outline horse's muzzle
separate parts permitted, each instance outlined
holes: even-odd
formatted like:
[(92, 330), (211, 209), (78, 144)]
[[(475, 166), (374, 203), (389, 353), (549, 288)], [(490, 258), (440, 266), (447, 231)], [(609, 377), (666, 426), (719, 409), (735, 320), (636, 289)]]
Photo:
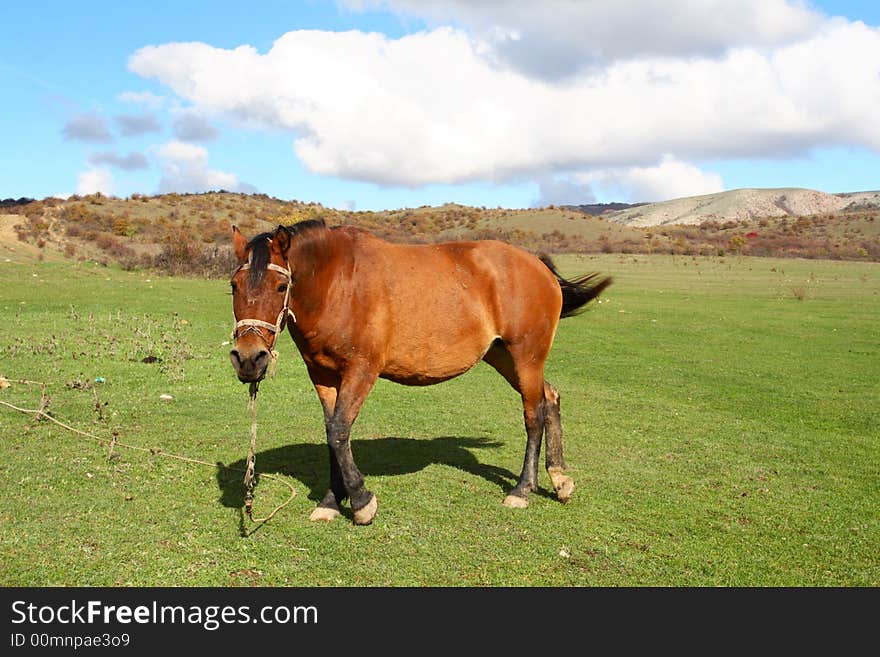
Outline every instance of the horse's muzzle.
[(240, 381), (244, 383), (260, 382), (265, 376), (270, 360), (270, 353), (265, 349), (258, 349), (251, 352), (246, 352), (237, 348), (230, 351), (230, 359)]

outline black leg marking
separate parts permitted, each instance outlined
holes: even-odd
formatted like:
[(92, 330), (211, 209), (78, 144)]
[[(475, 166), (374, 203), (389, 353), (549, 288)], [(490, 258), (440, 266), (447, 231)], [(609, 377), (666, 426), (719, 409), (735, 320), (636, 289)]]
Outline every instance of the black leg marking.
[(518, 483), (510, 494), (525, 498), (528, 498), (529, 493), (537, 490), (538, 463), (539, 459), (544, 426), (544, 412), (543, 403), (539, 403), (530, 414), (527, 410), (524, 414), (527, 436), (527, 441), (523, 467)]
[(371, 501), (373, 494), (364, 486), (364, 477), (355, 464), (351, 451), (350, 440), (351, 425), (342, 416), (337, 406), (337, 410), (327, 425), (327, 440), (337, 463), (344, 492), (351, 500), (352, 510), (357, 511), (365, 507)]
[(330, 487), (324, 497), (318, 505), (319, 507), (331, 509), (339, 511), (339, 505), (348, 497), (345, 488), (342, 478), (341, 471), (333, 448), (328, 445), (328, 449), (330, 466)]

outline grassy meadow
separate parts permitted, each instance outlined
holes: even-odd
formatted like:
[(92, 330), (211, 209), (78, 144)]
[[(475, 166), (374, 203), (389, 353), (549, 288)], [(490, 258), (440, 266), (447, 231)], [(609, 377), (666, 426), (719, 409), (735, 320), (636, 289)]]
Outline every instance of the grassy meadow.
[[(327, 458), (320, 407), (295, 348), (286, 336), (280, 342), (279, 373), (260, 390), (257, 471), (281, 474), (299, 493), (292, 503), (256, 532), (243, 537), (241, 468), (248, 444), (247, 387), (237, 382), (227, 358), (231, 313), (227, 281), (174, 278), (73, 262), (0, 262), (0, 374), (12, 381), (0, 401), (36, 409), (40, 388), (15, 383), (20, 379), (49, 382), (50, 412), (87, 432), (214, 462), (211, 468), (119, 448), (114, 452), (49, 423), (0, 407), (1, 585), (314, 585), (569, 586), (715, 585), (880, 586), (880, 264), (832, 261), (602, 254), (556, 258), (564, 274), (595, 270), (614, 275), (616, 283), (585, 314), (562, 321), (546, 375), (561, 391), (566, 459), (577, 486), (570, 505), (558, 504), (542, 468), (541, 488), (524, 511), (500, 504), (521, 468), (525, 440), (519, 400), (495, 372), (483, 364), (453, 382), (417, 390), (379, 381), (352, 432), (354, 457), (380, 503), (374, 525), (356, 528), (347, 516), (328, 524), (309, 523), (308, 515), (328, 485)], [(256, 511), (266, 512), (289, 494), (279, 483), (263, 478), (256, 490)]]

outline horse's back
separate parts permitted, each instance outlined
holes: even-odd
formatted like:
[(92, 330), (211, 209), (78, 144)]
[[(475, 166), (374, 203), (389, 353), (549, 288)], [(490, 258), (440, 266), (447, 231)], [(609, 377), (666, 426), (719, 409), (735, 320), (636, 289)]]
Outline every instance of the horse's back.
[(558, 320), (561, 304), (561, 291), (554, 275), (539, 258), (515, 246), (497, 240), (461, 241), (422, 245), (395, 244), (376, 239), (372, 248), (385, 252), (381, 257), (386, 287), (392, 291), (392, 301), (401, 313), (428, 312), (455, 317), (475, 316), (490, 317), (493, 331), (499, 333), (546, 307), (553, 320)]
[(427, 384), (449, 379), (473, 367), (497, 339), (511, 343), (530, 335), (544, 338), (548, 349), (558, 321), (562, 295), (555, 277), (538, 258), (516, 247), (497, 241), (452, 242), (426, 245), (404, 245), (390, 243), (358, 233), (356, 273), (368, 277), (373, 298), (372, 323), (384, 335), (382, 376), (404, 383)]

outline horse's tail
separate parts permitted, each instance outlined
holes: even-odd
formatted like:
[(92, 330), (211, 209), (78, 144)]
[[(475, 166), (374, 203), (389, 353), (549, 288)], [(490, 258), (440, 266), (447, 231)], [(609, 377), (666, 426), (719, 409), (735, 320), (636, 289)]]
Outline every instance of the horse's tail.
[(539, 255), (540, 259), (550, 270), (556, 278), (562, 291), (563, 301), (560, 317), (564, 318), (576, 314), (591, 300), (595, 298), (612, 283), (613, 278), (601, 276), (597, 273), (592, 273), (569, 280), (562, 277), (558, 272), (552, 260), (546, 255)]

